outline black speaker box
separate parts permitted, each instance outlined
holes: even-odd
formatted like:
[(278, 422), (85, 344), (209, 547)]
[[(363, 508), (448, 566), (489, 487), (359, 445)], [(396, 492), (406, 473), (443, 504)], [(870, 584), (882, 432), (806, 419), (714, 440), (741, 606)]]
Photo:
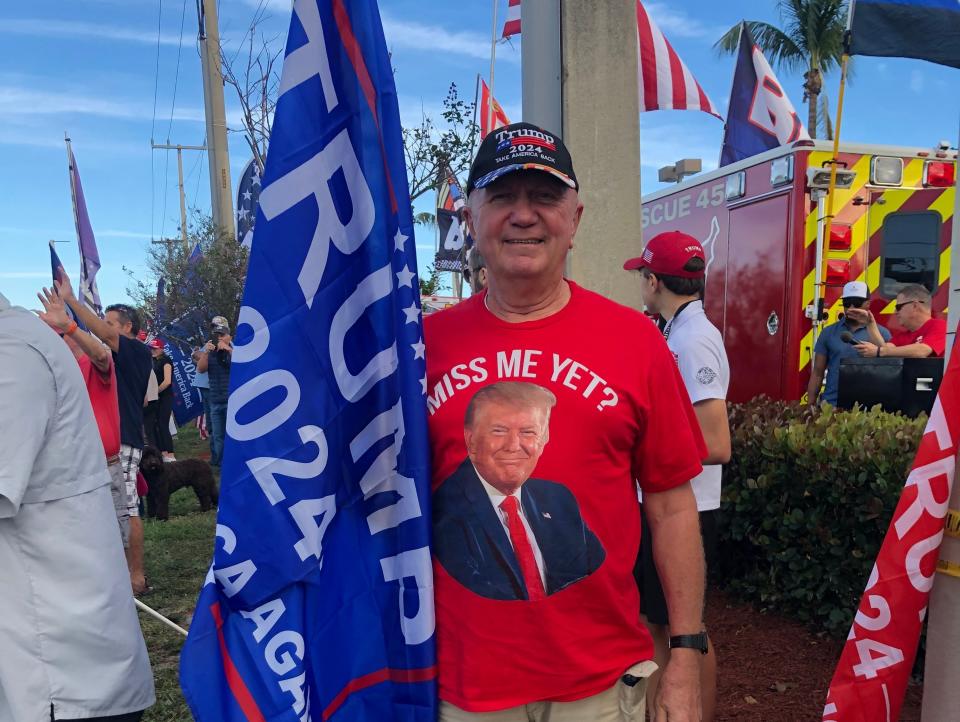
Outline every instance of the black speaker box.
[(856, 402), (867, 409), (879, 403), (884, 411), (893, 412), (899, 411), (910, 417), (916, 417), (921, 411), (930, 414), (942, 377), (945, 359), (937, 357), (917, 358), (856, 358), (843, 358), (840, 365), (837, 408), (850, 409)]

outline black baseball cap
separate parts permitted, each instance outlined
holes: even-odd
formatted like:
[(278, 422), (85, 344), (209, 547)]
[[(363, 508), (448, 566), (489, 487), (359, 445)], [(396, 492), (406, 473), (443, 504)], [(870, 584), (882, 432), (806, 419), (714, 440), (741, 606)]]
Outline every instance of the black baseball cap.
[(551, 174), (573, 189), (578, 189), (578, 184), (570, 155), (559, 136), (530, 123), (520, 122), (501, 127), (491, 132), (484, 138), (473, 162), (467, 182), (466, 192), (485, 187), (503, 175), (520, 170), (537, 170)]

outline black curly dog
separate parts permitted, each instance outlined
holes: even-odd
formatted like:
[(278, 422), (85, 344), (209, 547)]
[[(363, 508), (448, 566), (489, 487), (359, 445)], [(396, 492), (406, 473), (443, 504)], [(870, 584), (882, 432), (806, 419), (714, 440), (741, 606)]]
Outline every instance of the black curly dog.
[(139, 468), (149, 484), (147, 499), (147, 516), (165, 521), (169, 515), (169, 500), (173, 493), (184, 487), (192, 487), (199, 501), (202, 511), (208, 511), (218, 503), (218, 490), (209, 463), (198, 459), (169, 462), (164, 462), (160, 450), (146, 445), (143, 450)]

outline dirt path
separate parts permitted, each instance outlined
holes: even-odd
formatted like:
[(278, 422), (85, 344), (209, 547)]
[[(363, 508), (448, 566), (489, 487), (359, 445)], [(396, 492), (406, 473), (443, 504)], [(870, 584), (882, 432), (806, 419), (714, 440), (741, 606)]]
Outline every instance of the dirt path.
[[(770, 614), (764, 614), (717, 591), (711, 591), (707, 606), (707, 626), (717, 649), (719, 664), (717, 722), (739, 721), (752, 722), (820, 722), (826, 693), (842, 646), (842, 642), (817, 635), (798, 623)], [(914, 722), (920, 719), (921, 688), (913, 684), (908, 690), (900, 720), (904, 722)]]

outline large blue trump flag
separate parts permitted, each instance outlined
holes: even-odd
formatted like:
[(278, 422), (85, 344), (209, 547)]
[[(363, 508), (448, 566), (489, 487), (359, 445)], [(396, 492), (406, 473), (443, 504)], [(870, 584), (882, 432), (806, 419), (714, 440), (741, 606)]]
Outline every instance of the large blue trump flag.
[(436, 712), (433, 586), (430, 556), (424, 358), (412, 225), (395, 88), (376, 3), (372, 0), (296, 0), (289, 33), (274, 124), (232, 360), (221, 493), (213, 564), (199, 599), (181, 660), (181, 684), (198, 720), (369, 720), (434, 721)]
[(851, 9), (850, 28), (850, 55), (915, 58), (960, 68), (960, 4), (955, 0), (856, 0)]

